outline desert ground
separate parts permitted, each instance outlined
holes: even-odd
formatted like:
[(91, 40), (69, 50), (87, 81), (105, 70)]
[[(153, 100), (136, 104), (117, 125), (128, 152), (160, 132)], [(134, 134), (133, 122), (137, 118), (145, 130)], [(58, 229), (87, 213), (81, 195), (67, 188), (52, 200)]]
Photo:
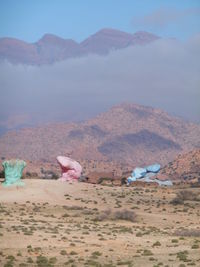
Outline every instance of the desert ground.
[(76, 182), (65, 183), (54, 180), (33, 180), (25, 180), (25, 187), (13, 187), (5, 188), (0, 184), (0, 266), (74, 266), (139, 266), (143, 267), (170, 266), (177, 267), (192, 266), (200, 266), (200, 188), (188, 188), (190, 198), (186, 198), (181, 202), (170, 202), (177, 196), (178, 192), (186, 190), (176, 187), (169, 188), (149, 186), (145, 187), (107, 186)]

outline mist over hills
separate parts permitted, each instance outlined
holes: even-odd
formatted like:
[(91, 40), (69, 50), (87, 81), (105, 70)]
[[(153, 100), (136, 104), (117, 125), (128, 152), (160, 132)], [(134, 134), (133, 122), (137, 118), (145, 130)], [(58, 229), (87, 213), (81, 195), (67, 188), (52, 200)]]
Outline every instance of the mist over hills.
[(137, 32), (133, 34), (128, 33), (113, 29), (102, 29), (89, 37), (80, 43), (75, 42), (74, 40), (68, 39), (64, 39), (52, 34), (45, 34), (41, 39), (34, 43), (28, 43), (21, 40), (16, 39), (12, 38), (0, 38), (0, 60), (6, 60), (12, 63), (19, 64), (19, 63), (24, 64), (35, 65), (50, 64), (71, 58), (76, 58), (89, 55), (90, 54), (104, 55), (108, 54), (112, 50), (116, 50), (136, 45), (144, 45), (159, 39), (159, 37), (153, 34), (146, 32)]
[(161, 110), (134, 104), (122, 104), (113, 107), (107, 112), (101, 114), (94, 118), (81, 123), (64, 123), (50, 124), (45, 126), (32, 128), (26, 128), (16, 131), (12, 131), (7, 133), (0, 138), (0, 157), (4, 157), (9, 158), (16, 157), (31, 161), (54, 162), (57, 155), (63, 154), (79, 160), (113, 161), (134, 166), (138, 165), (142, 166), (154, 162), (158, 162), (165, 164), (170, 161), (178, 154), (200, 147), (200, 125), (183, 121), (179, 118), (173, 117)]
[(200, 61), (199, 54), (200, 34), (183, 43), (173, 39), (165, 39), (146, 32), (131, 34), (111, 29), (102, 29), (79, 44), (74, 41), (49, 34), (43, 36), (40, 40), (33, 44), (29, 44), (15, 39), (1, 38), (0, 43), (0, 91), (1, 95), (0, 116), (0, 134), (12, 130), (55, 122), (62, 122), (83, 121), (93, 117), (117, 104), (124, 102), (131, 102), (163, 109), (172, 114), (196, 122), (200, 123), (200, 108), (199, 103), (200, 95), (199, 86), (200, 82), (199, 77)]

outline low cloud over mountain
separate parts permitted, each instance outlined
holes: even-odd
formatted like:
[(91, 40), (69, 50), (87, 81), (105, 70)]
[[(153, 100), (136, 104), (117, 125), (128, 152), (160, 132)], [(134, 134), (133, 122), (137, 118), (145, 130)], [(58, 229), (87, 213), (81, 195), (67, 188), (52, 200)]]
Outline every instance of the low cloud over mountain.
[[(173, 40), (160, 39), (143, 46), (132, 46), (117, 50), (112, 51), (108, 54), (103, 56), (93, 54), (78, 58), (74, 58), (49, 65), (34, 66), (26, 65), (16, 65), (6, 62), (0, 64), (1, 115), (0, 122), (0, 127), (5, 130), (10, 127), (10, 121), (16, 120), (13, 127), (56, 121), (77, 121), (87, 119), (112, 106), (118, 103), (125, 102), (132, 102), (147, 105), (164, 109), (173, 114), (195, 121), (200, 122), (200, 107), (199, 105), (200, 93), (199, 89), (200, 85), (199, 71), (200, 67), (200, 34), (194, 38), (184, 43)], [(16, 122), (20, 118), (19, 123)]]

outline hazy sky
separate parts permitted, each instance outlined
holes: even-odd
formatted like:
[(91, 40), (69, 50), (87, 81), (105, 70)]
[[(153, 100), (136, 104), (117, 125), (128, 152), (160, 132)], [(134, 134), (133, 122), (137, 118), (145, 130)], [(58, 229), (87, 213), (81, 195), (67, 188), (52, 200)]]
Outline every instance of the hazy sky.
[(102, 28), (109, 27), (119, 29), (123, 31), (132, 32), (140, 30), (145, 30), (150, 31), (163, 37), (175, 37), (183, 40), (199, 32), (200, 26), (200, 0), (107, 0), (0, 0), (0, 37), (15, 37), (30, 42), (35, 42), (45, 33), (52, 33), (60, 36), (64, 38), (71, 38), (77, 41), (81, 41)]

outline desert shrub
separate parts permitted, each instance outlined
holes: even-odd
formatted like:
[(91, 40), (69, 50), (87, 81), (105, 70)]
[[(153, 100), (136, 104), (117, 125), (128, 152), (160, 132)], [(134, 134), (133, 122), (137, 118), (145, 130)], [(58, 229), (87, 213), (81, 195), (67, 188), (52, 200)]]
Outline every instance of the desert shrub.
[(72, 251), (71, 250), (70, 255), (77, 255), (78, 253), (74, 251)]
[(127, 267), (132, 266), (133, 266), (133, 262), (131, 261), (121, 261), (117, 262), (118, 267), (119, 266), (123, 266), (121, 265), (125, 266), (129, 266)]
[(51, 257), (49, 260), (50, 265), (51, 264), (55, 264), (57, 262), (57, 258), (55, 257)]
[(63, 206), (64, 209), (69, 210), (83, 210), (84, 208), (83, 207), (74, 205), (75, 206)]
[(131, 211), (124, 209), (125, 210), (117, 211), (115, 212), (113, 216), (113, 219), (123, 220), (127, 220), (133, 222), (135, 221), (136, 217), (135, 213), (132, 211)]
[(124, 176), (121, 180), (121, 185), (126, 185), (127, 184), (127, 180)]
[(59, 178), (59, 175), (51, 170), (45, 170), (42, 168), (41, 167), (42, 178), (45, 179), (55, 179), (55, 180)]
[(178, 236), (193, 237), (200, 237), (200, 230), (198, 229), (183, 229), (181, 230), (176, 230), (174, 233), (174, 235)]
[(36, 262), (38, 267), (52, 267), (55, 265), (51, 263), (51, 259), (53, 258), (50, 258), (50, 261), (47, 257), (40, 255), (36, 257), (38, 258), (37, 259)]
[(161, 246), (161, 243), (158, 241), (157, 241), (151, 246), (154, 247)]
[(183, 191), (179, 191), (176, 196), (170, 203), (174, 205), (179, 205), (184, 204), (184, 201), (200, 201), (200, 199), (198, 195), (198, 194), (188, 190), (181, 190)]
[(62, 216), (63, 218), (70, 217), (70, 215), (66, 213)]
[(191, 248), (194, 249), (198, 249), (199, 247), (199, 245), (197, 244), (193, 244)]
[(94, 221), (101, 221), (109, 219), (109, 218), (111, 214), (111, 210), (110, 209), (106, 209), (108, 210), (105, 210), (95, 217)]
[(154, 254), (149, 250), (145, 249), (142, 254), (144, 256), (152, 256)]
[(7, 261), (4, 265), (4, 267), (13, 267), (14, 266), (12, 261)]
[(51, 172), (52, 176), (51, 175), (51, 179), (57, 180), (59, 178), (59, 174), (58, 176), (55, 172)]
[(80, 182), (88, 182), (89, 178), (83, 175), (81, 175), (78, 180)]
[(100, 177), (97, 182), (99, 184), (103, 183), (105, 181), (109, 181), (113, 182), (115, 180), (113, 178), (107, 177)]
[(67, 254), (66, 250), (61, 250), (60, 253), (62, 255), (67, 255)]
[(34, 262), (32, 258), (30, 257), (27, 258), (27, 263), (33, 263)]
[(174, 198), (174, 199), (170, 201), (170, 204), (176, 205), (180, 205), (184, 203), (185, 202), (181, 199), (177, 197)]
[(25, 175), (27, 178), (33, 178), (31, 177), (35, 178), (39, 176), (38, 175), (36, 172), (31, 172), (27, 171)]
[(187, 262), (185, 261), (187, 261), (188, 251), (182, 251), (177, 253), (177, 258), (181, 261)]
[(125, 210), (121, 210), (114, 212), (113, 212), (109, 209), (102, 212), (97, 216), (95, 217), (94, 221), (101, 221), (110, 219), (111, 220), (125, 220), (129, 221), (134, 222), (136, 218), (135, 212), (129, 210), (123, 209)]
[(103, 254), (98, 251), (96, 251), (92, 253), (93, 258), (94, 257), (98, 257), (102, 255)]
[(68, 261), (64, 263), (64, 265), (68, 265), (74, 262), (74, 259), (69, 259)]
[(192, 191), (187, 190), (183, 190), (179, 192), (178, 191), (177, 197), (183, 200), (184, 201), (190, 200), (191, 201), (199, 201), (200, 199), (198, 197), (197, 193), (192, 192)]
[(198, 178), (198, 182), (192, 183), (190, 183), (190, 187), (193, 188), (199, 188), (200, 186), (200, 178)]
[(141, 232), (137, 232), (136, 235), (136, 237), (142, 237), (143, 235), (143, 233)]
[(174, 243), (178, 243), (180, 241), (177, 239), (172, 239), (171, 242)]
[(86, 266), (91, 266), (98, 267), (102, 267), (102, 265), (98, 262), (91, 259), (88, 259), (85, 263)]
[(13, 255), (9, 255), (5, 258), (12, 261), (16, 260), (15, 259), (15, 257)]

